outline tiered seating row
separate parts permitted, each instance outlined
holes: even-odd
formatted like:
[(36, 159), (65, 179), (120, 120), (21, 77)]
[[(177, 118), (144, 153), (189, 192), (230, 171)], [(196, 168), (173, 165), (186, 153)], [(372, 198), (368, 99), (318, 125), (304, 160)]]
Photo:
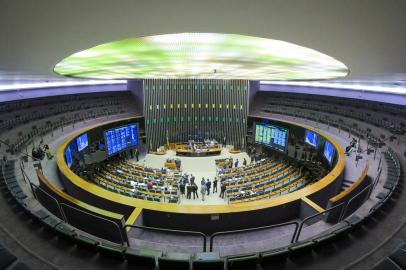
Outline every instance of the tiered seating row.
[(157, 179), (164, 178), (168, 180), (175, 181), (175, 182), (181, 177), (180, 172), (176, 171), (171, 171), (171, 173), (170, 174), (166, 173), (162, 173), (162, 171), (158, 169), (149, 168), (149, 167), (138, 164), (130, 161), (124, 160), (125, 161), (111, 164), (114, 166), (118, 169), (125, 171), (131, 174), (133, 176), (146, 178), (144, 177), (152, 177), (153, 179)]
[(263, 159), (256, 162), (254, 162), (245, 166), (241, 166), (236, 168), (222, 169), (219, 170), (219, 175), (221, 176), (225, 176), (230, 177), (244, 173), (247, 173), (253, 170), (259, 170), (268, 165), (268, 164), (272, 161), (267, 159)]
[(240, 170), (231, 173), (225, 174), (223, 174), (219, 173), (218, 175), (220, 179), (243, 178), (241, 177), (245, 178), (249, 177), (252, 178), (261, 173), (261, 174), (266, 172), (270, 170), (277, 165), (278, 165), (278, 162), (274, 161), (268, 160), (269, 161), (259, 166), (252, 167), (248, 167), (246, 171), (244, 166), (237, 168)]
[(88, 119), (92, 119), (104, 116), (116, 114), (120, 113), (124, 113), (125, 111), (119, 108), (113, 108), (109, 109), (102, 110), (87, 114), (84, 113), (72, 115), (68, 117), (64, 117), (56, 122), (47, 122), (43, 125), (32, 130), (25, 134), (21, 134), (17, 139), (11, 146), (10, 152), (13, 154), (18, 151), (20, 151), (28, 144), (32, 143), (33, 139), (37, 136), (43, 135), (61, 127), (83, 121)]
[(249, 177), (240, 176), (240, 177), (236, 179), (234, 178), (231, 179), (223, 178), (220, 179), (223, 184), (224, 182), (228, 189), (229, 188), (236, 188), (243, 187), (249, 185), (254, 185), (259, 184), (275, 174), (279, 173), (280, 171), (287, 170), (289, 166), (285, 163), (279, 163), (279, 164), (275, 162), (274, 164), (265, 171), (260, 172), (256, 172)]
[[(103, 109), (110, 112), (114, 107), (116, 111), (118, 110), (123, 110), (122, 104), (128, 102), (124, 95), (121, 95), (113, 97), (105, 94), (100, 96), (79, 97), (77, 96), (67, 96), (59, 97), (53, 101), (48, 99), (43, 100), (43, 99), (26, 102), (28, 101), (16, 102), (12, 102), (0, 106), (0, 111), (3, 111), (0, 121), (0, 132), (37, 119), (41, 119), (52, 116), (59, 115), (69, 112), (85, 111), (94, 108), (99, 110)], [(96, 114), (98, 112), (88, 111), (89, 114)]]
[[(129, 180), (121, 177), (110, 173), (104, 170), (102, 173), (95, 176), (95, 182), (101, 186), (111, 191), (116, 192), (120, 194), (140, 199), (159, 202), (161, 201), (165, 201), (173, 203), (178, 203), (178, 192), (176, 188), (169, 188), (165, 190), (164, 186), (157, 186), (149, 191), (146, 187), (132, 187)], [(136, 193), (134, 192), (135, 188), (138, 192)]]
[(386, 256), (374, 266), (373, 270), (397, 270), (406, 269), (406, 242), (403, 242), (387, 256)]
[(245, 193), (233, 192), (228, 194), (230, 202), (245, 202), (249, 199), (248, 201), (263, 199), (278, 196), (285, 193), (292, 192), (306, 185), (306, 177), (301, 175), (297, 173), (290, 174), (283, 177), (281, 176), (271, 180), (265, 182), (263, 186), (248, 189), (243, 192)]
[[(180, 173), (176, 171), (171, 174), (167, 173), (163, 173), (159, 170), (154, 169), (131, 162), (123, 160), (113, 162), (109, 162), (95, 174), (94, 181), (99, 185), (109, 190), (117, 193), (135, 198), (158, 202), (165, 201), (172, 203), (177, 203), (179, 200), (177, 185), (181, 177)], [(153, 184), (153, 188), (149, 190), (146, 186), (149, 181)]]
[(304, 110), (299, 109), (285, 108), (272, 107), (272, 109), (265, 110), (265, 112), (294, 116), (295, 117), (303, 118), (333, 126), (349, 132), (355, 136), (359, 137), (359, 138), (368, 140), (369, 144), (375, 147), (379, 147), (384, 143), (381, 139), (376, 137), (369, 132), (361, 129), (355, 126), (350, 126), (352, 125), (346, 123), (341, 119), (337, 120), (331, 119), (328, 115), (324, 115), (320, 113), (310, 113)]
[(0, 242), (0, 269), (19, 270), (30, 270), (31, 268), (22, 262), (17, 260), (17, 257), (3, 245)]
[[(372, 109), (376, 111), (372, 111), (369, 107), (367, 111), (354, 109), (354, 107), (345, 106), (341, 104), (335, 104), (332, 106), (328, 103), (321, 101), (316, 101), (313, 99), (310, 101), (303, 99), (297, 101), (293, 99), (286, 100), (286, 98), (282, 97), (272, 97), (272, 100), (267, 104), (271, 107), (277, 105), (281, 105), (306, 109), (316, 111), (322, 111), (345, 116), (357, 119), (362, 121), (366, 121), (374, 125), (382, 127), (396, 134), (403, 134), (406, 130), (403, 122), (393, 120), (393, 117), (380, 115), (380, 117), (377, 116), (376, 109)], [(356, 108), (357, 107), (363, 107), (363, 105), (357, 104)]]

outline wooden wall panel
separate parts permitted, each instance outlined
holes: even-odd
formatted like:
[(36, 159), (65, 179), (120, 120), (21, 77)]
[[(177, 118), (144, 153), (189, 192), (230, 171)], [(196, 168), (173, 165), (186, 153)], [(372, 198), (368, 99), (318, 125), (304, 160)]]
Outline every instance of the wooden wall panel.
[(249, 80), (214, 80), (192, 79), (167, 80), (163, 79), (151, 79), (144, 81), (144, 112), (146, 123), (146, 128), (147, 144), (150, 150), (154, 150), (168, 142), (185, 142), (190, 139), (200, 140), (206, 138), (211, 138), (215, 139), (219, 142), (223, 142), (223, 138), (226, 137), (227, 143), (239, 148), (245, 147), (245, 139), (248, 108)]

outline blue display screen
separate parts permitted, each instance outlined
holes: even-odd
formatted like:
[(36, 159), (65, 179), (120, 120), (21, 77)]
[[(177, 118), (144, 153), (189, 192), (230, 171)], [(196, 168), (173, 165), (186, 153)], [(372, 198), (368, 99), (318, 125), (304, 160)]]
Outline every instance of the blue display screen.
[(65, 160), (68, 167), (70, 168), (72, 164), (72, 152), (70, 146), (71, 145), (68, 145), (65, 151)]
[(318, 139), (318, 135), (315, 133), (311, 131), (307, 130), (306, 129), (305, 138), (305, 142), (313, 146), (313, 147), (317, 147)]
[(80, 152), (81, 151), (88, 146), (88, 140), (87, 133), (85, 133), (83, 134), (76, 139), (78, 151)]
[(107, 151), (108, 157), (123, 150), (134, 146), (138, 145), (138, 139), (137, 124), (130, 124), (125, 126), (124, 126), (105, 131), (105, 139), (107, 147)]
[(255, 142), (276, 149), (280, 151), (285, 151), (286, 146), (287, 142), (287, 131), (286, 129), (275, 126), (260, 123), (256, 123), (255, 128)]
[(325, 146), (324, 144), (324, 149), (323, 153), (324, 157), (328, 160), (329, 163), (332, 163), (335, 151), (335, 150), (332, 144), (331, 143), (326, 141)]

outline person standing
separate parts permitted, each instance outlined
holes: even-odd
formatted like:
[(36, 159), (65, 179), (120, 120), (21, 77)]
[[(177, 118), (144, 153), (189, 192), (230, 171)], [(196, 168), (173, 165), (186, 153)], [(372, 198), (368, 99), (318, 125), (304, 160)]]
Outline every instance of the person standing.
[(207, 188), (205, 184), (201, 186), (201, 189), (202, 201), (204, 201), (205, 195), (207, 191)]
[(183, 181), (181, 180), (180, 179), (180, 183), (179, 186), (181, 195), (183, 198), (183, 196), (185, 193), (185, 185)]
[(221, 183), (221, 187), (220, 198), (224, 198), (226, 190), (226, 186), (225, 183)]
[(195, 182), (195, 175), (194, 177), (191, 173), (190, 183), (193, 185)]
[(204, 176), (201, 181), (201, 186), (206, 185), (206, 180), (205, 182)]
[(247, 165), (247, 161), (245, 157), (244, 159), (243, 164), (245, 167)]
[(191, 199), (192, 188), (193, 187), (189, 184), (188, 183), (186, 187), (187, 199)]
[(189, 180), (187, 176), (185, 175), (183, 175), (182, 178), (185, 185), (185, 187), (188, 183), (189, 185)]
[(196, 197), (199, 198), (198, 195), (198, 185), (197, 187), (196, 183), (192, 182), (194, 183), (190, 185), (192, 185), (193, 199), (196, 199)]
[(50, 149), (48, 145), (44, 145), (44, 151), (46, 155), (48, 160), (51, 160), (53, 157), (52, 153), (51, 155)]
[(139, 160), (139, 151), (137, 147), (135, 150), (135, 155), (137, 163)]
[(234, 165), (235, 165), (235, 168), (237, 168), (239, 163), (239, 160), (237, 158)]
[(218, 181), (217, 177), (215, 177), (213, 183), (213, 193), (217, 193), (217, 189)]
[(207, 193), (207, 195), (210, 195), (211, 183), (210, 179), (208, 179), (206, 183)]

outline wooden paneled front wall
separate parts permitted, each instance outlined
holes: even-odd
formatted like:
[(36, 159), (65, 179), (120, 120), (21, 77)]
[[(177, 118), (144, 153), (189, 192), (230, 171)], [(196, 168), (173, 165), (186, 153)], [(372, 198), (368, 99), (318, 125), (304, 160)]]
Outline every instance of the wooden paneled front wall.
[(234, 145), (237, 149), (245, 146), (245, 137), (247, 125), (249, 80), (220, 80), (188, 79), (182, 80), (152, 79), (144, 81), (144, 112), (146, 128), (147, 145), (153, 152), (156, 148), (171, 142), (185, 142), (189, 140), (215, 139), (222, 144), (225, 138), (227, 144)]

